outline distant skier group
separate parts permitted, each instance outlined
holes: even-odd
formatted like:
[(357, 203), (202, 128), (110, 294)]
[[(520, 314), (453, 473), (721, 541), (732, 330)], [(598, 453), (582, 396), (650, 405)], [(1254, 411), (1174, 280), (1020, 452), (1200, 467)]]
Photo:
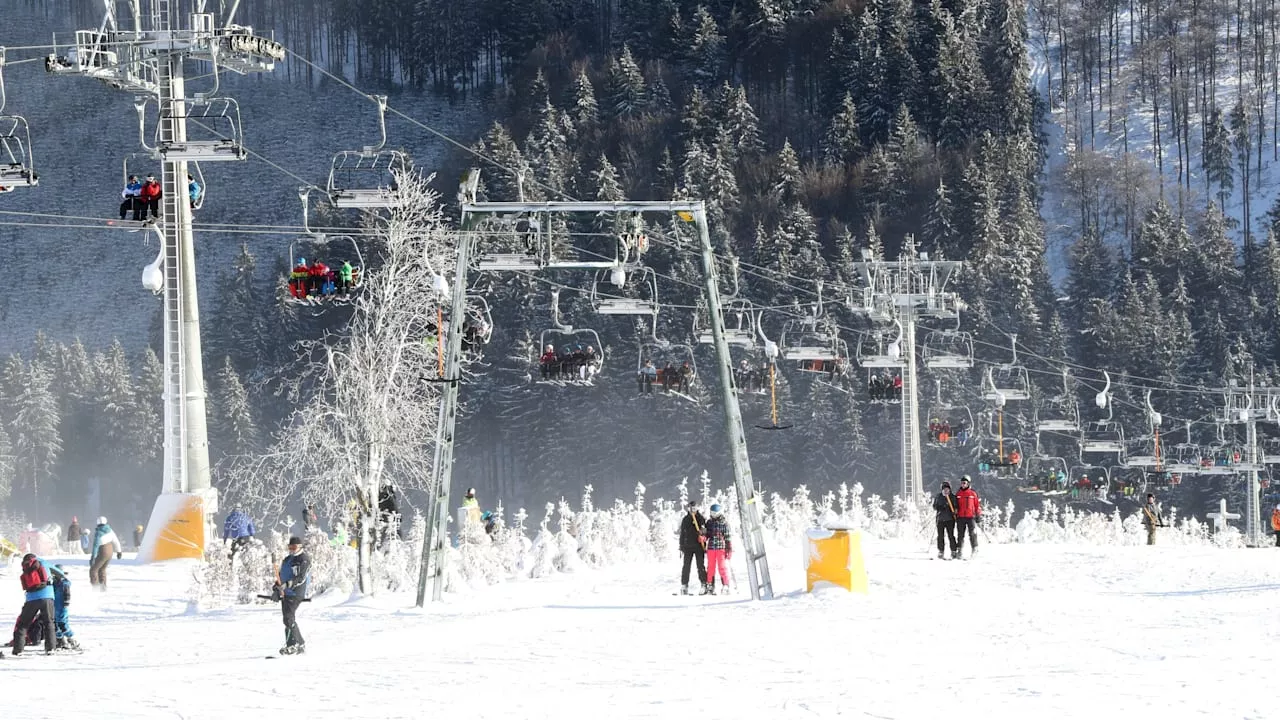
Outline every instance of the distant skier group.
[(698, 576), (702, 586), (702, 595), (716, 595), (715, 579), (718, 574), (723, 588), (728, 589), (730, 575), (727, 562), (732, 558), (732, 545), (727, 521), (719, 504), (712, 504), (709, 509), (710, 517), (705, 516), (699, 511), (697, 502), (688, 502), (686, 515), (682, 519), (679, 532), (679, 546), (683, 556), (683, 566), (681, 576), (681, 595), (692, 594), (689, 589), (691, 565), (696, 562)]

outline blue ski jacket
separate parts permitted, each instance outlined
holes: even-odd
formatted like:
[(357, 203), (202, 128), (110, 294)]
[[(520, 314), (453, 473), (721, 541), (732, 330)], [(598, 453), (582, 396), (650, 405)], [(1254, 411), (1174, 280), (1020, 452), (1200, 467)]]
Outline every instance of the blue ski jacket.
[(224, 522), (223, 540), (245, 537), (249, 537), (255, 535), (255, 529), (252, 521), (246, 514), (239, 510), (233, 510), (226, 518)]
[(99, 552), (99, 548), (108, 543), (111, 543), (115, 545), (114, 551), (120, 551), (121, 547), (118, 538), (108, 524), (100, 524), (95, 527), (90, 555), (91, 559), (96, 558)]
[(279, 576), (283, 595), (291, 597), (296, 596), (305, 597), (309, 583), (309, 559), (304, 551), (294, 555), (290, 555), (285, 558), (281, 565)]

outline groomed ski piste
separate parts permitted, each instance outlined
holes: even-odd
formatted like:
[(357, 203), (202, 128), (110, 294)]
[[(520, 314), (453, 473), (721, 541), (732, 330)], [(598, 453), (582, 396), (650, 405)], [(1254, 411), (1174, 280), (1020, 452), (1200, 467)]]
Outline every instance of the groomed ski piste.
[[(361, 597), (332, 590), (303, 605), (298, 618), (308, 643), (306, 655), (268, 659), (282, 643), (282, 624), (275, 604), (203, 609), (190, 602), (194, 561), (139, 566), (128, 556), (110, 566), (108, 592), (89, 590), (85, 557), (61, 558), (76, 585), (71, 618), (84, 655), (6, 657), (0, 664), (5, 718), (438, 718), (667, 718), (708, 716), (722, 718), (1275, 718), (1273, 692), (1266, 681), (1271, 639), (1279, 634), (1280, 550), (1225, 547), (1195, 527), (1161, 530), (1163, 543), (1150, 548), (1132, 523), (1079, 516), (1049, 524), (989, 528), (973, 560), (938, 560), (926, 531), (891, 540), (864, 533), (864, 557), (871, 588), (866, 596), (831, 588), (804, 593), (803, 544), (769, 538), (776, 599), (752, 602), (740, 557), (732, 565), (741, 586), (729, 595), (678, 596), (678, 562), (636, 561), (447, 593), (444, 602), (417, 609), (410, 591)], [(22, 601), (11, 569), (0, 576), (6, 608), (15, 615)]]

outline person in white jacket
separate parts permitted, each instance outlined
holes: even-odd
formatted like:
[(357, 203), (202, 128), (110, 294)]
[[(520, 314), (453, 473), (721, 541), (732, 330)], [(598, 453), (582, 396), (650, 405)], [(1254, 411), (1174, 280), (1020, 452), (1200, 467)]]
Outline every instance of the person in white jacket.
[(93, 587), (105, 591), (106, 587), (106, 568), (115, 553), (120, 552), (121, 544), (117, 536), (108, 524), (106, 517), (99, 517), (94, 533), (90, 555), (90, 582)]

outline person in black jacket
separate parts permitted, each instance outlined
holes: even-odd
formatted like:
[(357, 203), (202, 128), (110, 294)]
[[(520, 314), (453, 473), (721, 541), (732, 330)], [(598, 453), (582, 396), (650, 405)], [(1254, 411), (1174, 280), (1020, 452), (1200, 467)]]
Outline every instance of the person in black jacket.
[(935, 498), (933, 504), (937, 528), (937, 538), (938, 558), (944, 559), (944, 534), (949, 543), (952, 556), (957, 553), (956, 528), (956, 499), (952, 494), (949, 482), (942, 482), (940, 493)]
[(706, 553), (703, 532), (706, 519), (698, 510), (696, 502), (688, 502), (687, 513), (682, 520), (680, 527), (679, 540), (679, 547), (683, 557), (683, 565), (681, 577), (681, 594), (690, 594), (688, 588), (690, 576), (691, 563), (696, 559), (699, 580), (706, 595), (707, 579), (705, 560)]

